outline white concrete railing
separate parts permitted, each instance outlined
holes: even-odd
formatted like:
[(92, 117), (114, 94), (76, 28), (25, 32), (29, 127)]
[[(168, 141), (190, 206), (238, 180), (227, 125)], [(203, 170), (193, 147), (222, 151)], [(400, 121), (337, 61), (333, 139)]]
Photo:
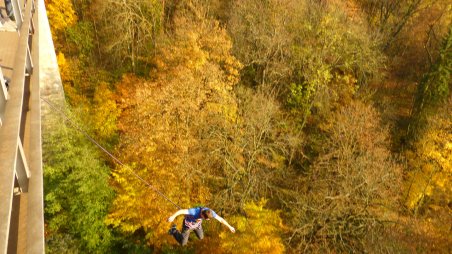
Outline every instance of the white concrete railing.
[[(34, 0), (12, 0), (15, 4), (16, 23), (18, 19), (22, 24), (17, 23), (20, 30), (19, 44), (15, 57), (9, 90), (5, 93), (2, 83), (0, 94), (0, 109), (4, 111), (0, 128), (0, 253), (44, 253), (44, 228), (43, 205), (42, 166), (40, 92), (39, 81), (39, 65), (33, 67), (33, 63), (39, 63), (38, 41), (39, 43), (38, 15), (32, 15), (36, 12)], [(23, 13), (16, 14), (20, 9), (25, 1), (25, 8)], [(26, 224), (19, 227), (20, 222)]]

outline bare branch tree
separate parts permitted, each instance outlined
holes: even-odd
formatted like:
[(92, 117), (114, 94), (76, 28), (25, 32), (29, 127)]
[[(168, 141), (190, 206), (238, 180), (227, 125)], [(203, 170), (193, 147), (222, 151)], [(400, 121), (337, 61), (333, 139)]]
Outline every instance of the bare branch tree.
[(154, 47), (156, 37), (161, 27), (161, 18), (163, 14), (163, 7), (161, 1), (155, 0), (148, 1), (144, 0), (106, 0), (100, 2), (100, 20), (102, 20), (102, 34), (106, 43), (104, 49), (106, 53), (112, 55), (114, 60), (118, 64), (123, 64), (129, 61), (134, 72), (138, 61), (150, 61), (148, 58), (151, 54)]
[(292, 206), (293, 226), (294, 230), (288, 240), (291, 245), (299, 251), (323, 252), (336, 250), (342, 252), (363, 252), (365, 248), (365, 239), (379, 223), (382, 219), (379, 212), (384, 210), (382, 204), (391, 204), (394, 191), (397, 191), (397, 181), (400, 177), (400, 171), (391, 158), (388, 146), (388, 131), (380, 127), (379, 116), (373, 108), (359, 103), (354, 103), (337, 114), (323, 153), (319, 157), (313, 164), (312, 171), (304, 181), (306, 186), (305, 191), (301, 192)]

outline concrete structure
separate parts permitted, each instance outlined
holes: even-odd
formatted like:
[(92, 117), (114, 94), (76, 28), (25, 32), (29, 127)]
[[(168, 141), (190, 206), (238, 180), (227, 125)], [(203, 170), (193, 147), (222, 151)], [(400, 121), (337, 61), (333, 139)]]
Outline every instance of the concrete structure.
[(0, 76), (0, 253), (44, 253), (45, 249), (44, 245), (43, 180), (42, 170), (41, 125), (42, 114), (41, 107), (41, 96), (55, 96), (61, 100), (64, 98), (49, 26), (44, 5), (44, 0), (12, 0), (14, 15), (14, 20), (9, 19), (4, 7), (4, 1), (0, 0)]

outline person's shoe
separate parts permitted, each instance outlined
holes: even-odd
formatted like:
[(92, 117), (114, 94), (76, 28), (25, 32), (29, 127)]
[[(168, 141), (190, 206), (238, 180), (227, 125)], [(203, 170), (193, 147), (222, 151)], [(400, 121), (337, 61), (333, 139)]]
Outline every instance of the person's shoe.
[(168, 234), (173, 235), (175, 232), (176, 234), (177, 229), (175, 224), (173, 224), (170, 229), (169, 228)]

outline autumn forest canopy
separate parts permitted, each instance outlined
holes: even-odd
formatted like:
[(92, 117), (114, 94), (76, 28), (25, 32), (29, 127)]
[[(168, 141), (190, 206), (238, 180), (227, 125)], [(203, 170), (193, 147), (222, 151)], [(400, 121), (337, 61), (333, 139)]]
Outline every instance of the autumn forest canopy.
[[(65, 93), (66, 113), (124, 164), (118, 164), (57, 114), (47, 120), (43, 130), (46, 252), (51, 253), (450, 253), (452, 249), (452, 100), (450, 95), (452, 62), (452, 4), (445, 0), (140, 0), (45, 0)], [(156, 189), (183, 208), (209, 206), (236, 228), (235, 235), (215, 220), (203, 223), (205, 238), (199, 241), (193, 236), (188, 245), (182, 247), (167, 233), (170, 226), (166, 219), (179, 209), (163, 198)], [(154, 187), (149, 189), (136, 175)], [(176, 222), (178, 226), (183, 222), (180, 216)]]

